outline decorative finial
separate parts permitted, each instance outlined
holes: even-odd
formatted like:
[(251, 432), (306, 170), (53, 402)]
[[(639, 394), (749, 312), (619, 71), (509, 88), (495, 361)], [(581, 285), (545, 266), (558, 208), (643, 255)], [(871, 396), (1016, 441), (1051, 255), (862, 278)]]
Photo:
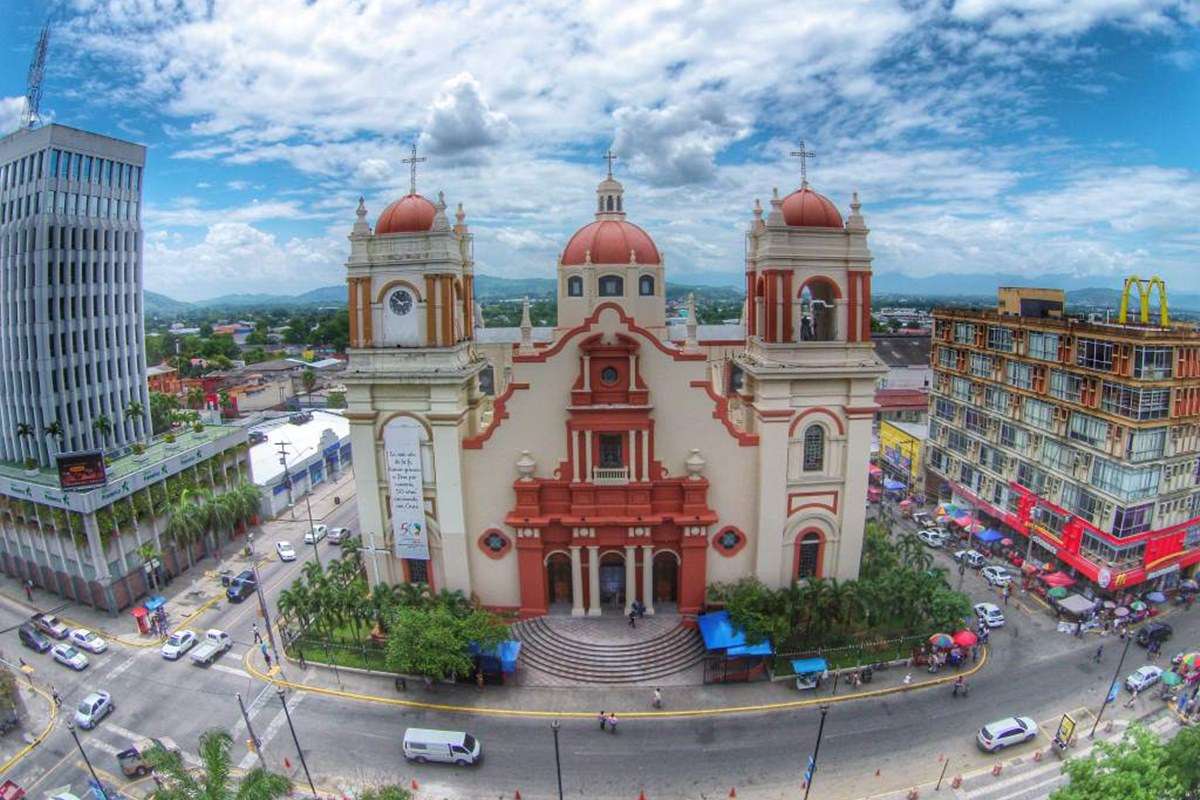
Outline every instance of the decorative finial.
[(528, 353), (533, 352), (532, 335), (532, 324), (530, 316), (530, 307), (528, 295), (523, 298), (522, 314), (519, 326), (520, 332), (520, 341), (519, 352), (524, 353)]
[(807, 160), (811, 158), (815, 158), (815, 152), (806, 150), (804, 140), (800, 140), (800, 150), (790, 152), (791, 156), (800, 158), (801, 164), (801, 175), (802, 177), (801, 188), (808, 188), (807, 175)]
[(365, 206), (365, 200), (363, 196), (360, 196), (357, 207), (356, 212), (356, 216), (361, 219), (367, 215), (367, 210)]
[(438, 202), (437, 204), (440, 209), (445, 210), (446, 206), (444, 198), (444, 192), (439, 190), (438, 195)]
[(696, 318), (696, 311), (694, 293), (689, 292), (687, 299), (686, 310), (687, 317), (686, 322), (686, 330), (685, 349), (690, 352), (695, 352), (698, 348), (698, 322)]
[(456, 219), (457, 223), (461, 225), (465, 218), (465, 213), (463, 205), (460, 201), (456, 208)]
[(417, 157), (417, 145), (415, 141), (411, 145), (411, 157), (401, 159), (401, 163), (405, 163), (410, 165), (410, 190), (409, 194), (416, 194), (416, 185), (417, 165), (418, 163), (427, 161), (427, 157)]
[(612, 162), (618, 158), (617, 156), (612, 153), (611, 148), (609, 148), (603, 157), (607, 162), (607, 179), (613, 179)]
[(779, 192), (778, 187), (772, 187), (772, 202), (775, 202), (779, 200)]
[(853, 191), (852, 195), (851, 210), (857, 211), (861, 208), (861, 204), (859, 200), (859, 196), (857, 191)]
[(756, 219), (761, 218), (763, 211), (760, 200), (756, 197), (755, 201), (753, 213)]

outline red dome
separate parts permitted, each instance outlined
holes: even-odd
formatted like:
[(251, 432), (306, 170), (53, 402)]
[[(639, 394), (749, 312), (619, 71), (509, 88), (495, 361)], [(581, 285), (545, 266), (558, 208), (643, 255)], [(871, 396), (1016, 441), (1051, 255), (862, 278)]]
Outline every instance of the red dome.
[(638, 264), (660, 264), (660, 256), (652, 239), (644, 230), (632, 223), (622, 220), (599, 220), (580, 228), (570, 239), (563, 253), (562, 264), (574, 265), (585, 263), (589, 250), (592, 263), (602, 264), (628, 264), (630, 260), (630, 250), (634, 251)]
[(791, 193), (783, 200), (782, 211), (785, 223), (790, 226), (809, 227), (843, 228), (844, 224), (839, 211), (829, 199), (806, 186)]
[(379, 217), (375, 229), (375, 234), (405, 233), (427, 231), (431, 229), (436, 212), (434, 204), (418, 194), (409, 194), (386, 207)]

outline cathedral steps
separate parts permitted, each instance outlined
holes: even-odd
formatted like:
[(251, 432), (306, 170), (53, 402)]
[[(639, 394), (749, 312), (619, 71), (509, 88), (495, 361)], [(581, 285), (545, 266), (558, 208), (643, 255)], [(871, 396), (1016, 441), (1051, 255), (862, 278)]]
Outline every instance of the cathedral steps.
[(515, 624), (512, 628), (513, 635), (522, 642), (521, 665), (532, 668), (567, 684), (646, 684), (689, 670), (702, 662), (706, 651), (697, 630), (683, 627), (678, 617), (663, 619), (648, 618), (640, 623), (644, 632), (641, 636), (620, 618), (593, 619), (538, 617)]

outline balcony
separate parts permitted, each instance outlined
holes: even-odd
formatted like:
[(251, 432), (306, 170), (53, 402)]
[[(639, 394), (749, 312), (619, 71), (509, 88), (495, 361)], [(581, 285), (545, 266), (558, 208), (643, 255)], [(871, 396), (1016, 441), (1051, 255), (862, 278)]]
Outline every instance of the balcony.
[(596, 485), (625, 485), (629, 483), (629, 467), (621, 466), (623, 467), (593, 467), (591, 475), (591, 482)]

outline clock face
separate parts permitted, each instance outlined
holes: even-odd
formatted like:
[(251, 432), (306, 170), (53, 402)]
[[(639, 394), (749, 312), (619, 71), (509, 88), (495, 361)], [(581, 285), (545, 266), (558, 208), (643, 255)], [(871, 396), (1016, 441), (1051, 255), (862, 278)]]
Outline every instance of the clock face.
[(411, 311), (413, 304), (412, 297), (408, 291), (402, 290), (397, 290), (390, 295), (389, 300), (389, 306), (392, 312), (399, 316), (403, 316), (407, 314)]

